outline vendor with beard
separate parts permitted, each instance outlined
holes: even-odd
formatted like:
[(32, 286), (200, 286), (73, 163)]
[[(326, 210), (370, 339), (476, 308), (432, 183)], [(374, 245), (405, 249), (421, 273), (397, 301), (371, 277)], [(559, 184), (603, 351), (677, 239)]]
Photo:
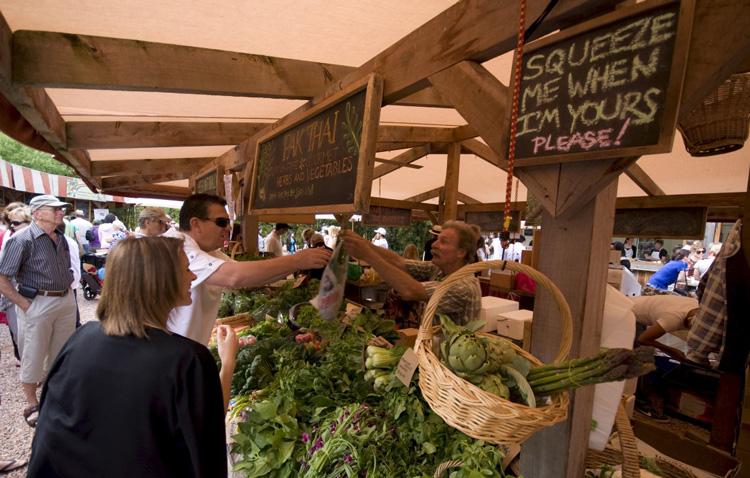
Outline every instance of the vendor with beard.
[[(442, 230), (431, 249), (433, 255), (431, 261), (408, 260), (393, 252), (376, 246), (351, 231), (342, 232), (344, 247), (351, 256), (369, 263), (379, 275), (398, 295), (403, 301), (414, 301), (425, 304), (440, 284), (443, 279), (465, 265), (475, 262), (476, 246), (480, 233), (479, 227), (461, 221), (449, 221), (442, 225)], [(472, 275), (456, 281), (443, 296), (437, 309), (437, 314), (445, 314), (458, 324), (464, 324), (478, 318), (481, 307), (481, 292), (478, 279)], [(422, 314), (416, 312), (417, 318)]]

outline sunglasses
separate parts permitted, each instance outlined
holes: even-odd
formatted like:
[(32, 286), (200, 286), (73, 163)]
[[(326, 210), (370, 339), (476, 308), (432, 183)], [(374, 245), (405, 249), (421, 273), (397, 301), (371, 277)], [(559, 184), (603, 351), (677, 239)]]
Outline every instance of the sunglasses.
[(217, 227), (223, 228), (227, 227), (230, 223), (230, 219), (228, 218), (221, 217), (219, 218), (200, 218), (203, 220), (209, 221), (214, 223)]
[(705, 253), (705, 249), (698, 249), (700, 250), (696, 250), (696, 253), (703, 254), (701, 253)]
[(10, 224), (14, 226), (18, 226), (22, 224), (26, 224), (29, 222), (27, 221), (11, 221)]

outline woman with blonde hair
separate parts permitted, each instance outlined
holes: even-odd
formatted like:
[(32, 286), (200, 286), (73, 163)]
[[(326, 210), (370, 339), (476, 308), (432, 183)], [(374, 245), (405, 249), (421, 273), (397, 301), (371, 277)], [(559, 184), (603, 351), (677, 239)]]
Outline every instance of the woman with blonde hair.
[(171, 334), (166, 327), (170, 309), (191, 303), (190, 284), (196, 277), (191, 271), (180, 240), (161, 237), (125, 238), (109, 253), (107, 277), (97, 310), (98, 322), (90, 322), (79, 329), (64, 346), (53, 365), (42, 394), (39, 417), (28, 472), (29, 477), (97, 476), (120, 477), (223, 477), (227, 475), (224, 418), (237, 347), (237, 339), (230, 327), (222, 326), (217, 331), (218, 349), (222, 364), (220, 373), (207, 347), (182, 336)]

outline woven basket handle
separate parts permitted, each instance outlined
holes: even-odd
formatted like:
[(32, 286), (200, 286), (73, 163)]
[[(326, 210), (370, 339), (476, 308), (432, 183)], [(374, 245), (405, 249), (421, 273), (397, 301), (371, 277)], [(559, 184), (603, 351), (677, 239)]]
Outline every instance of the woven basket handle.
[(561, 291), (547, 276), (535, 269), (522, 263), (508, 261), (494, 260), (474, 263), (465, 266), (450, 275), (443, 281), (430, 298), (421, 321), (416, 344), (417, 348), (431, 341), (433, 334), (433, 319), (440, 301), (444, 295), (457, 280), (472, 276), (477, 272), (493, 269), (507, 270), (521, 272), (529, 276), (539, 285), (543, 286), (553, 297), (559, 309), (562, 328), (561, 333), (560, 348), (553, 362), (557, 363), (566, 359), (570, 351), (572, 340), (572, 315), (570, 308)]

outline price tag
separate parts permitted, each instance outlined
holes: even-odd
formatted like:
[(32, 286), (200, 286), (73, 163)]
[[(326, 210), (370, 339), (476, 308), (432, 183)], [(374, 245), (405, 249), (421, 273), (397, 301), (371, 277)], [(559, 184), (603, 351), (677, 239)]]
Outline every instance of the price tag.
[(396, 369), (396, 377), (401, 381), (403, 385), (408, 387), (418, 366), (418, 359), (412, 348), (408, 348), (403, 355)]

